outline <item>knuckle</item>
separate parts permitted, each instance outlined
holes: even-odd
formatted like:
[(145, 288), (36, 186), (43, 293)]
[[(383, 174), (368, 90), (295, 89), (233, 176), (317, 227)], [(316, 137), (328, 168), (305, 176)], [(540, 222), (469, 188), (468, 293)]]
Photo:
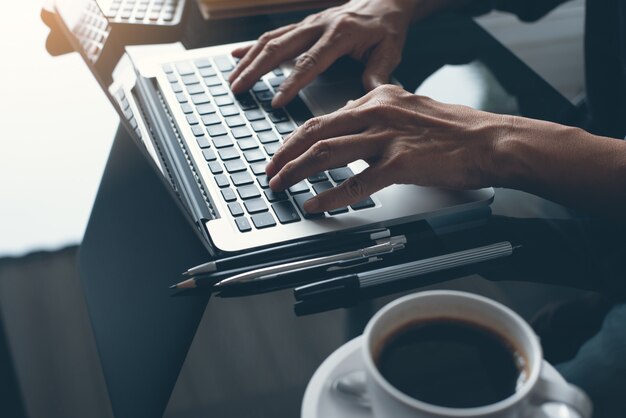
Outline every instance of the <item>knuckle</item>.
[(270, 39), (265, 45), (265, 49), (267, 53), (272, 54), (273, 54), (279, 51), (282, 47), (282, 43), (277, 39)]
[(315, 134), (321, 127), (322, 126), (322, 122), (320, 118), (312, 118), (308, 120), (301, 126), (304, 135), (306, 136), (310, 136), (315, 135)]
[(356, 21), (354, 17), (349, 14), (344, 14), (336, 18), (331, 27), (333, 31), (338, 32), (343, 32), (352, 30), (355, 26)]
[(266, 45), (273, 37), (271, 32), (267, 32), (263, 34), (258, 38), (258, 43), (262, 45)]
[(313, 52), (309, 51), (301, 55), (298, 59), (295, 65), (295, 70), (301, 72), (305, 72), (309, 71), (315, 67), (318, 63), (317, 54)]
[(344, 182), (344, 189), (347, 195), (351, 199), (356, 200), (360, 200), (366, 193), (366, 186), (362, 180), (362, 179), (357, 176), (353, 176), (349, 178)]
[(332, 154), (332, 147), (331, 143), (327, 140), (323, 140), (314, 144), (311, 148), (311, 153), (314, 159), (321, 162), (330, 159)]

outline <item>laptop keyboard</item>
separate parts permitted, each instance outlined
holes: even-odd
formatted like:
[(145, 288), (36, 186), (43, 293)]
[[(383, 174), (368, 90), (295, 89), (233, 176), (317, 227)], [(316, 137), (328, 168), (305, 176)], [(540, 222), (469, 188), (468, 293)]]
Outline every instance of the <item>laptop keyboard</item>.
[(311, 214), (304, 211), (303, 204), (314, 195), (334, 187), (354, 174), (349, 167), (340, 167), (316, 174), (294, 185), (283, 192), (274, 192), (269, 187), (269, 180), (265, 174), (265, 165), (281, 146), (282, 140), (312, 115), (302, 100), (298, 97), (283, 109), (271, 108), (271, 102), (277, 89), (285, 78), (281, 70), (277, 69), (254, 85), (250, 91), (236, 96), (231, 93), (227, 80), (235, 64), (231, 57), (224, 55), (190, 61), (178, 62), (164, 65), (163, 69), (214, 178), (222, 197), (241, 232), (274, 227), (279, 224), (289, 224), (307, 219), (338, 215), (374, 207), (374, 201), (369, 197), (356, 204), (325, 213)]
[(122, 23), (136, 23), (159, 24), (157, 23), (169, 24), (173, 23), (177, 8), (180, 2), (179, 0), (111, 0), (107, 11), (105, 10), (106, 16), (115, 22)]

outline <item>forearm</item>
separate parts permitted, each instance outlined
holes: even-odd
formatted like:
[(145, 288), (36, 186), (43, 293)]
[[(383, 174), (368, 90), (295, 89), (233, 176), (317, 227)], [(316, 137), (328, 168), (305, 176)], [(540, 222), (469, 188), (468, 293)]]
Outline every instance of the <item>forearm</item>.
[(596, 136), (579, 129), (542, 121), (509, 116), (504, 118), (506, 126), (501, 132), (494, 147), (493, 164), (490, 170), (490, 182), (497, 186), (519, 189), (539, 195), (566, 205), (596, 213), (618, 218), (626, 218), (626, 141)]

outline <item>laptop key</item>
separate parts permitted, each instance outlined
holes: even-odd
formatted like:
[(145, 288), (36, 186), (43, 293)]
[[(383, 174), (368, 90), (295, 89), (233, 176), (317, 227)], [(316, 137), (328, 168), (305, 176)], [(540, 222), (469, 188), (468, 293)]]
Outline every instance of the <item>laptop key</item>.
[(187, 75), (196, 73), (195, 72), (195, 70), (193, 66), (188, 62), (179, 62), (175, 64), (176, 69), (181, 76)]
[(215, 161), (210, 161), (208, 164), (210, 171), (215, 175), (224, 173), (223, 172), (223, 170), (219, 162)]
[(305, 211), (303, 206), (306, 201), (314, 196), (309, 192), (300, 194), (294, 196), (294, 201), (298, 208), (305, 218), (309, 219), (313, 218), (317, 218), (324, 217), (324, 213), (309, 213)]
[(190, 85), (187, 85), (186, 87), (189, 94), (192, 95), (197, 94), (204, 93), (204, 88), (202, 85), (198, 84), (194, 84)]
[(284, 201), (279, 201), (272, 204), (271, 206), (281, 224), (286, 224), (294, 222), (300, 221), (301, 219), (296, 209), (290, 201), (286, 200)]
[(277, 130), (280, 134), (288, 134), (294, 131), (295, 127), (293, 123), (290, 121), (286, 121), (288, 122), (282, 122), (278, 123), (275, 125)]
[(200, 115), (203, 115), (212, 114), (216, 112), (215, 106), (213, 104), (209, 103), (205, 103), (197, 106), (196, 109)]
[(202, 152), (204, 157), (206, 161), (213, 161), (217, 159), (215, 152), (211, 149), (210, 148), (208, 149), (203, 149)]
[(359, 210), (374, 207), (375, 205), (374, 201), (369, 197), (366, 198), (350, 206), (354, 210)]
[(251, 230), (252, 228), (247, 218), (243, 217), (237, 217), (236, 219), (235, 217), (235, 222), (240, 232), (247, 232)]
[(162, 67), (163, 71), (168, 74), (172, 73), (173, 71), (173, 69), (171, 65), (169, 64), (163, 64)]
[(349, 211), (347, 207), (343, 207), (339, 208), (332, 210), (328, 212), (331, 215), (336, 215), (344, 213), (346, 213)]
[(325, 181), (314, 184), (313, 183), (313, 188), (316, 194), (320, 194), (324, 192), (325, 191), (332, 189), (334, 186), (328, 181)]
[(223, 106), (219, 108), (221, 114), (225, 117), (231, 116), (239, 114), (239, 110), (236, 106), (232, 105), (226, 105), (228, 106)]
[(272, 156), (277, 152), (281, 145), (279, 142), (275, 142), (273, 143), (265, 144), (264, 146), (265, 150), (269, 156)]
[(245, 121), (244, 120), (241, 116), (237, 115), (235, 116), (226, 117), (225, 119), (227, 126), (231, 128), (245, 125)]
[(265, 189), (269, 188), (269, 178), (267, 175), (263, 174), (258, 176), (257, 177), (257, 181), (261, 188)]
[(284, 74), (282, 70), (283, 69), (277, 68), (272, 71), (274, 75), (278, 76), (282, 76)]
[(247, 162), (252, 163), (265, 160), (265, 154), (259, 149), (255, 149), (253, 150), (249, 150), (244, 152), (244, 158), (245, 158)]
[(228, 207), (231, 214), (235, 217), (242, 216), (244, 213), (243, 209), (239, 203), (237, 202), (230, 202), (229, 204), (228, 202)]
[(257, 109), (258, 107), (255, 101), (252, 96), (248, 93), (245, 93), (234, 96), (242, 110), (244, 110)]
[(276, 88), (281, 85), (285, 78), (283, 75), (281, 75), (269, 79), (268, 81), (271, 86), (275, 88)]
[(273, 112), (270, 112), (269, 115), (270, 120), (274, 123), (284, 122), (289, 120), (288, 116), (284, 111), (279, 109)]
[(244, 112), (246, 118), (250, 121), (260, 120), (265, 118), (265, 116), (264, 112), (259, 109), (252, 109)]
[(182, 76), (182, 80), (183, 84), (188, 85), (198, 84), (200, 82), (198, 78), (194, 75), (196, 74), (189, 74), (191, 75), (186, 75)]
[(227, 134), (226, 128), (224, 127), (220, 124), (214, 124), (216, 125), (211, 125), (206, 128), (210, 136), (214, 137)]
[(204, 103), (209, 103), (210, 101), (209, 97), (204, 93), (199, 93), (201, 94), (195, 94), (191, 96), (192, 101), (195, 105), (206, 104)]
[(223, 197), (226, 202), (231, 202), (236, 200), (238, 198), (237, 197), (234, 191), (230, 188), (226, 188), (221, 190), (221, 193)]
[(217, 86), (209, 87), (209, 91), (212, 96), (217, 96), (224, 95), (228, 94), (228, 90), (226, 87), (219, 85)]
[(188, 103), (182, 103), (181, 106), (181, 108), (185, 114), (188, 114), (193, 113), (193, 107)]
[(285, 192), (275, 192), (270, 189), (265, 189), (264, 192), (265, 196), (269, 202), (275, 202), (279, 201), (288, 200), (289, 198)]
[(217, 75), (213, 75), (213, 76), (204, 77), (204, 82), (207, 87), (221, 86), (222, 85), (222, 81), (220, 79)]
[(241, 172), (233, 173), (231, 176), (231, 180), (235, 186), (240, 187), (238, 186), (242, 186), (253, 183), (253, 179), (247, 171), (243, 171)]
[(210, 148), (211, 145), (208, 139), (205, 135), (201, 135), (196, 137), (197, 142), (201, 149), (202, 148)]
[(205, 132), (204, 128), (202, 126), (198, 125), (192, 125), (191, 127), (193, 134), (197, 137), (204, 136)]
[(219, 174), (214, 177), (216, 184), (221, 188), (228, 187), (230, 184), (228, 177), (223, 174)]
[(226, 95), (224, 96), (219, 96), (215, 98), (215, 102), (217, 105), (221, 107), (222, 106), (232, 105), (234, 102), (231, 96), (230, 95)]
[(245, 200), (260, 197), (260, 193), (258, 189), (254, 184), (249, 184), (251, 185), (245, 185), (237, 188), (237, 191), (241, 199)]
[(171, 83), (172, 91), (173, 89), (174, 93), (179, 93), (183, 92), (183, 88), (182, 87), (178, 82), (173, 82), (175, 83)]
[(269, 212), (265, 212), (257, 214), (251, 216), (252, 221), (254, 225), (257, 229), (260, 229), (275, 226), (276, 224), (275, 220)]
[(247, 168), (246, 163), (241, 159), (237, 159), (233, 160), (229, 160), (223, 163), (225, 168), (228, 173), (233, 173), (241, 171), (245, 171)]
[(320, 172), (309, 177), (307, 179), (310, 183), (314, 183), (322, 181), (328, 180), (328, 179), (327, 175), (323, 172)]
[(229, 71), (233, 70), (234, 67), (230, 59), (227, 55), (219, 55), (221, 56), (217, 56), (213, 57), (215, 63), (218, 69), (222, 72)]
[(333, 180), (338, 184), (341, 183), (350, 177), (354, 175), (353, 171), (348, 167), (341, 167), (337, 168), (328, 170), (328, 173)]
[(249, 214), (254, 214), (256, 213), (268, 211), (268, 207), (264, 200), (259, 198), (255, 199), (245, 200), (244, 205)]
[(259, 162), (251, 164), (250, 163), (250, 167), (252, 171), (255, 175), (258, 175), (265, 174), (265, 168), (267, 164), (267, 161), (262, 161), (264, 162)]
[(266, 90), (268, 91), (262, 91), (254, 92), (255, 95), (260, 102), (271, 102), (274, 97), (274, 93), (272, 91)]
[(207, 126), (211, 125), (220, 124), (221, 120), (218, 115), (213, 113), (214, 114), (206, 114), (201, 116), (201, 119), (204, 125)]
[(203, 78), (215, 76), (217, 73), (213, 67), (208, 67), (204, 68), (200, 68), (199, 70), (200, 74)]
[(205, 58), (195, 59), (194, 64), (199, 68), (208, 68), (212, 67), (212, 65), (209, 60), (210, 59)]
[(262, 144), (266, 144), (280, 141), (278, 137), (274, 132), (270, 131), (265, 131), (267, 132), (261, 132), (257, 134), (257, 136), (259, 140)]
[(245, 151), (258, 148), (258, 143), (252, 138), (244, 138), (239, 140), (238, 139), (237, 143), (239, 147), (242, 151)]
[(306, 182), (304, 180), (295, 184), (288, 188), (289, 192), (293, 195), (300, 193), (309, 192), (309, 188)]
[(264, 120), (260, 120), (252, 122), (251, 123), (252, 128), (255, 132), (259, 132), (271, 130), (271, 127), (267, 120), (263, 119)]
[(310, 111), (306, 105), (299, 96), (296, 96), (290, 103), (286, 105), (286, 109), (293, 119), (298, 126), (302, 125), (305, 122), (313, 116)]
[(223, 161), (231, 160), (240, 158), (239, 152), (235, 149), (237, 148), (231, 146), (231, 147), (219, 149), (218, 153), (220, 157)]
[(169, 73), (171, 74), (167, 74), (167, 78), (170, 83), (174, 83), (178, 81), (178, 77), (173, 73)]
[(188, 101), (186, 95), (183, 93), (177, 93), (176, 96), (178, 102), (182, 104), (182, 103), (186, 103)]
[(254, 92), (268, 91), (269, 89), (269, 88), (265, 82), (261, 80), (255, 83), (251, 90)]
[(223, 136), (219, 136), (212, 139), (213, 143), (216, 148), (221, 148), (232, 147), (234, 144), (231, 138), (227, 135), (221, 135)]
[(252, 136), (252, 133), (247, 126), (240, 126), (242, 127), (237, 127), (232, 129), (231, 132), (233, 136), (237, 139), (239, 139)]
[(189, 125), (197, 125), (199, 122), (194, 114), (187, 114), (186, 117), (186, 119)]

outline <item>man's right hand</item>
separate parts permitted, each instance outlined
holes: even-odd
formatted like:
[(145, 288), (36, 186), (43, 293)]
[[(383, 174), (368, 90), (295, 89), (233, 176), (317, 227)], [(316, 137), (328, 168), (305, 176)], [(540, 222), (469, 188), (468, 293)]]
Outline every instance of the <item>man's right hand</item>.
[(241, 60), (230, 77), (232, 91), (236, 94), (246, 91), (265, 74), (278, 66), (283, 62), (297, 57), (293, 72), (282, 84), (272, 103), (273, 107), (282, 107), (295, 97), (297, 93), (341, 56), (348, 55), (367, 64), (363, 76), (363, 84), (368, 91), (388, 82), (392, 72), (400, 62), (408, 26), (412, 19), (417, 2), (413, 0), (352, 0), (344, 5), (332, 8), (309, 16), (299, 23), (290, 25), (265, 33), (255, 44), (234, 50), (232, 54)]

